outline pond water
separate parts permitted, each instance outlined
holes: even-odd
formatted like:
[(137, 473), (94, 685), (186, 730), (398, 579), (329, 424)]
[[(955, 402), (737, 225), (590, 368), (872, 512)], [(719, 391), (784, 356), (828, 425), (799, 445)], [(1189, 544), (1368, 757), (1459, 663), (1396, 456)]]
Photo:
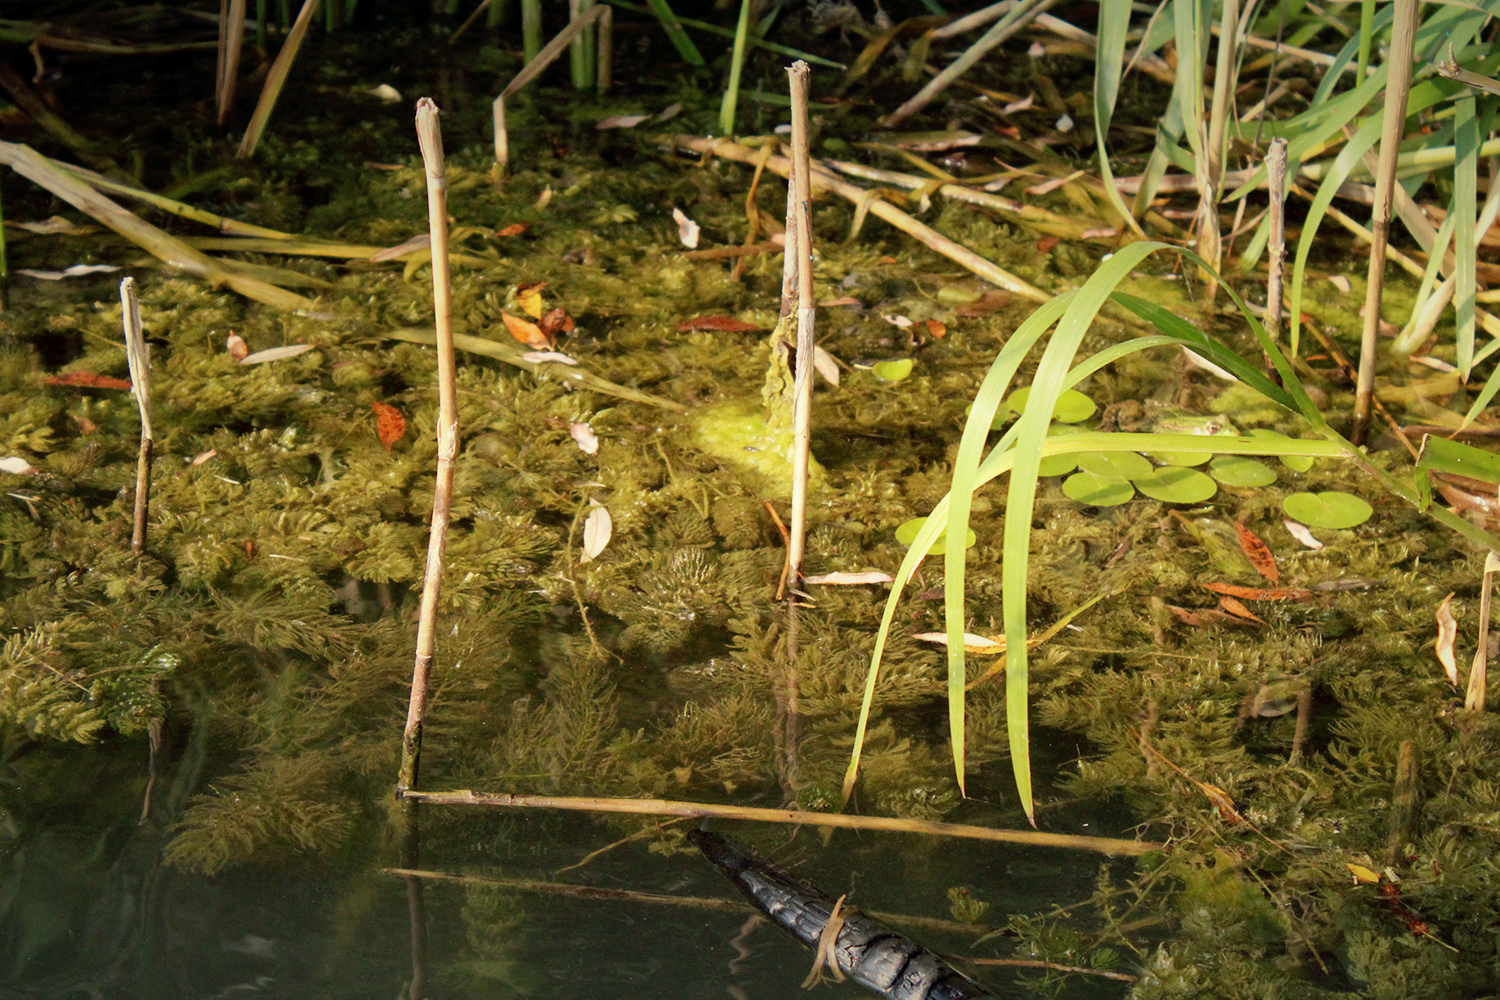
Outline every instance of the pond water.
[[(421, 852), (430, 877), (403, 879), (380, 868), (381, 823), (371, 822), (354, 833), (352, 857), (338, 861), (307, 856), (272, 865), (237, 866), (211, 878), (161, 864), (164, 832), (156, 821), (141, 824), (141, 746), (116, 746), (66, 753), (37, 749), (10, 763), (3, 778), (8, 810), (0, 850), (0, 995), (20, 997), (409, 997), (415, 968), (427, 997), (770, 998), (799, 996), (812, 954), (764, 921), (744, 934), (751, 913), (722, 877), (694, 851), (663, 856), (636, 839), (592, 855), (618, 838), (582, 816), (542, 812), (498, 814), (428, 808)], [(739, 828), (735, 831), (806, 876), (899, 927), (903, 914), (919, 921), (904, 930), (937, 950), (983, 958), (1014, 951), (1010, 938), (971, 948), (982, 929), (1002, 924), (1004, 913), (1036, 914), (1086, 899), (1103, 868), (1123, 876), (1130, 865), (1083, 852), (837, 830), (825, 844), (816, 832)], [(973, 932), (955, 930), (947, 892), (961, 885), (992, 908)], [(999, 996), (1021, 995), (1029, 971), (969, 968)], [(1124, 985), (1082, 977), (1062, 997), (1120, 997)], [(964, 817), (993, 824), (1001, 820), (975, 802)], [(849, 984), (822, 987), (829, 996), (860, 996), (863, 991)], [(1081, 833), (1104, 820), (1072, 817)], [(160, 788), (171, 795), (171, 773)]]

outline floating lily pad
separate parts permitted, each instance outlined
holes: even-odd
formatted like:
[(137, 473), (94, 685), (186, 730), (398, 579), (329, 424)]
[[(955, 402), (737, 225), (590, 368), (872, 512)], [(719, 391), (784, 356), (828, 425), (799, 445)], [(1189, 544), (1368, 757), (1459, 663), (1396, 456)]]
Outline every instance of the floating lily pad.
[(1221, 455), (1214, 458), (1210, 464), (1210, 474), (1221, 483), (1228, 486), (1256, 488), (1273, 484), (1276, 479), (1276, 472), (1264, 463), (1253, 458), (1237, 455)]
[(1132, 452), (1087, 452), (1078, 454), (1078, 466), (1082, 471), (1108, 478), (1130, 480), (1149, 474), (1153, 469), (1152, 463), (1142, 455)]
[[(904, 546), (910, 546), (927, 520), (924, 516), (906, 521), (895, 530), (895, 539)], [(946, 529), (938, 537), (929, 551), (930, 555), (940, 555), (946, 553)], [(977, 536), (972, 529), (967, 531), (966, 548), (973, 548), (977, 541)]]
[(877, 378), (883, 381), (894, 382), (903, 380), (911, 374), (913, 367), (913, 360), (909, 358), (898, 359), (879, 362), (872, 366), (871, 371)]
[[(1093, 400), (1083, 393), (1069, 388), (1059, 396), (1052, 415), (1053, 420), (1066, 424), (1075, 424), (1086, 420), (1096, 412), (1097, 407)], [(1029, 386), (1015, 390), (1006, 400), (1013, 411), (1018, 413), (1023, 412), (1031, 390)]]
[(1142, 494), (1159, 501), (1177, 503), (1200, 503), (1212, 497), (1219, 488), (1212, 478), (1196, 469), (1176, 466), (1164, 466), (1142, 476), (1133, 478), (1132, 483)]
[[(1312, 456), (1290, 455), (1278, 456), (1280, 462), (1289, 469), (1296, 472), (1308, 472), (1313, 466), (1315, 460)], [(1286, 435), (1269, 429), (1253, 429), (1248, 432), (1247, 436), (1272, 439), (1293, 440)]]
[(1116, 506), (1127, 502), (1135, 496), (1135, 490), (1129, 481), (1120, 478), (1104, 476), (1084, 471), (1068, 477), (1062, 484), (1063, 493), (1076, 502), (1093, 506)]
[(1344, 529), (1356, 526), (1369, 519), (1373, 512), (1371, 505), (1362, 499), (1346, 493), (1335, 491), (1326, 491), (1321, 493), (1299, 492), (1287, 496), (1283, 501), (1283, 508), (1288, 516), (1309, 526), (1332, 529)]

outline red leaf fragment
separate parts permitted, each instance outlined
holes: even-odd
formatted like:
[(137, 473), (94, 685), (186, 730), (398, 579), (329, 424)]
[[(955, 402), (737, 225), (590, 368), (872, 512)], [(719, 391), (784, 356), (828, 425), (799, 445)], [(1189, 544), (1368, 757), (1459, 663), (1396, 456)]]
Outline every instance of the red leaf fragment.
[(1221, 595), (1219, 599), (1220, 607), (1230, 614), (1256, 623), (1265, 624), (1264, 620), (1255, 615), (1239, 600), (1231, 596)]
[(1047, 254), (1057, 246), (1061, 239), (1056, 236), (1044, 236), (1036, 239), (1035, 248), (1039, 254)]
[(555, 307), (541, 317), (538, 325), (541, 332), (555, 343), (557, 337), (561, 334), (571, 333), (575, 327), (574, 321), (563, 307)]
[(48, 385), (92, 388), (129, 390), (132, 386), (130, 380), (100, 375), (85, 371), (75, 371), (44, 378), (43, 382)]
[(1242, 550), (1256, 570), (1271, 583), (1279, 583), (1279, 573), (1274, 554), (1268, 545), (1241, 522), (1236, 521), (1235, 525)]
[(732, 317), (720, 315), (708, 315), (693, 318), (680, 323), (676, 329), (680, 332), (703, 330), (725, 332), (744, 332), (759, 331), (766, 328), (761, 325), (750, 323)]
[(495, 235), (498, 237), (508, 237), (520, 235), (529, 229), (529, 223), (513, 223), (497, 231)]
[(926, 319), (924, 323), (930, 335), (939, 339), (946, 335), (947, 330), (946, 325), (935, 319)]
[(376, 415), (376, 426), (378, 438), (388, 453), (395, 442), (403, 436), (406, 429), (406, 419), (399, 409), (386, 403), (372, 402), (371, 406)]

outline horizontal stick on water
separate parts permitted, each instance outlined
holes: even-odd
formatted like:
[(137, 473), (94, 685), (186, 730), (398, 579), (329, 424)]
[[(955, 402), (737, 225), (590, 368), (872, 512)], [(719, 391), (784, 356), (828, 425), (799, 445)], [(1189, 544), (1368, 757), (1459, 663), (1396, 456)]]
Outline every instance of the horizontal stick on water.
[(458, 805), (512, 808), (545, 808), (582, 811), (726, 819), (934, 835), (1093, 851), (1122, 856), (1138, 856), (1163, 848), (1160, 843), (1115, 838), (995, 829), (973, 825), (888, 817), (880, 817), (654, 799), (557, 796), (478, 792), (469, 790), (439, 792), (406, 790), (404, 800), (439, 805)]

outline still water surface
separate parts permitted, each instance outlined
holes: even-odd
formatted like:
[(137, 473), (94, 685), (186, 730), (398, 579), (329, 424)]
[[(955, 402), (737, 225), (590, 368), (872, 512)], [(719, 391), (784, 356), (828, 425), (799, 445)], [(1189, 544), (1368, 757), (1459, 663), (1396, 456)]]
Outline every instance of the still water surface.
[[(4, 765), (0, 898), (0, 996), (7, 998), (408, 997), (414, 952), (408, 883), (380, 870), (397, 859), (381, 823), (373, 819), (354, 836), (346, 858), (289, 857), (276, 864), (232, 867), (212, 878), (176, 870), (160, 860), (169, 831), (138, 823), (145, 768), (140, 744), (69, 750), (36, 747)], [(799, 986), (811, 966), (811, 953), (765, 923), (742, 935), (749, 912), (656, 902), (570, 898), (549, 892), (449, 881), (423, 881), (420, 897), (425, 944), (422, 994), (428, 997), (590, 997), (602, 1000), (836, 997), (867, 996), (853, 984), (825, 984), (810, 995)], [(845, 892), (866, 910), (950, 919), (948, 887), (964, 885), (992, 906), (990, 925), (1007, 912), (1038, 914), (1088, 897), (1103, 863), (1097, 855), (900, 835), (836, 832), (826, 846), (815, 832), (723, 824), (720, 829), (763, 850), (835, 896)], [(639, 841), (624, 843), (569, 871), (591, 854), (621, 838), (621, 831), (581, 815), (428, 809), (423, 832), (423, 867), (445, 872), (740, 903), (740, 896), (697, 852), (663, 856)], [(1013, 940), (972, 945), (972, 938), (930, 929), (912, 933), (939, 952), (1015, 955)], [(972, 972), (1000, 996), (1028, 996), (1023, 973), (994, 968)], [(1092, 980), (1072, 984), (1063, 997), (1122, 997), (1123, 984)], [(1116, 833), (1104, 824), (1075, 817), (1065, 826), (1076, 833)], [(962, 819), (1015, 826), (978, 803)]]

